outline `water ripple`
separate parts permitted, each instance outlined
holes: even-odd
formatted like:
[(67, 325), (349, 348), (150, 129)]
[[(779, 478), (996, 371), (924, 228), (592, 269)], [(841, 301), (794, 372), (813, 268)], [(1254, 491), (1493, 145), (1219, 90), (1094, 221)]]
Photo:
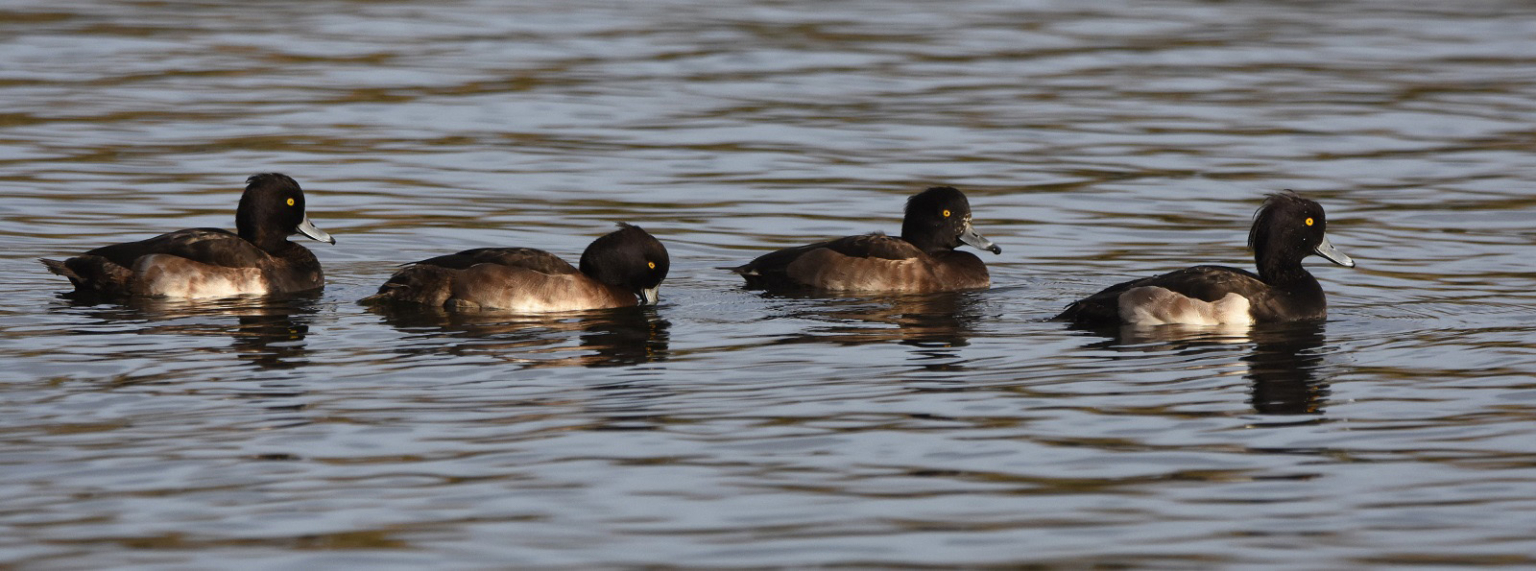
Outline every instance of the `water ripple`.
[[(1109, 3), (965, 1), (935, 12), (926, 2), (435, 2), (110, 3), (74, 0), (1, 8), (0, 233), (10, 247), (0, 258), (1, 461), (0, 562), (28, 567), (249, 567), (594, 566), (1268, 566), (1532, 565), (1528, 526), (1536, 479), (1529, 466), (1536, 358), (1529, 348), (1536, 305), (1527, 259), (1536, 169), (1528, 126), (1536, 115), (1536, 40), (1521, 2)], [(291, 299), (89, 306), (57, 297), (67, 285), (33, 261), (182, 227), (230, 226), (242, 179), (257, 171), (286, 171), (305, 186), (313, 219), (340, 243), (313, 247), (328, 272), (325, 292)], [(1291, 187), (1326, 205), (1332, 241), (1360, 262), (1356, 270), (1309, 264), (1330, 295), (1328, 323), (1246, 329), (1077, 330), (1049, 320), (1067, 301), (1121, 280), (1202, 262), (1251, 267), (1245, 234), (1263, 194)], [(542, 318), (372, 310), (355, 305), (401, 263), (470, 247), (528, 245), (571, 259), (618, 221), (641, 224), (666, 242), (675, 261), (658, 307)], [(977, 226), (1007, 253), (986, 258), (996, 287), (986, 292), (897, 298), (762, 296), (719, 269), (773, 248), (866, 231), (898, 232), (905, 197), (930, 184), (956, 184), (971, 196)]]

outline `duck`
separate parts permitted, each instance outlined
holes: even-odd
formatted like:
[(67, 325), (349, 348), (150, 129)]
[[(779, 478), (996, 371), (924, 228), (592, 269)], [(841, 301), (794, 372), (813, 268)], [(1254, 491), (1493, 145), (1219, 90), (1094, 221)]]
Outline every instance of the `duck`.
[(365, 305), (412, 304), (456, 311), (497, 310), (518, 313), (545, 313), (604, 309), (658, 304), (658, 291), (671, 266), (665, 245), (641, 227), (620, 222), (619, 229), (595, 239), (582, 254), (577, 268), (555, 255), (542, 250), (521, 247), (472, 249), (410, 263), (392, 275), (374, 294), (360, 301)]
[(833, 239), (769, 252), (741, 266), (727, 268), (745, 279), (747, 288), (772, 292), (927, 293), (985, 289), (990, 287), (990, 277), (985, 264), (975, 254), (955, 250), (963, 244), (1000, 255), (1001, 248), (980, 234), (972, 225), (972, 211), (966, 196), (954, 187), (936, 186), (910, 197), (906, 205), (901, 235), (896, 238), (879, 232)]
[(1326, 297), (1320, 283), (1302, 267), (1302, 260), (1314, 254), (1342, 267), (1354, 268), (1356, 262), (1333, 246), (1326, 233), (1327, 221), (1323, 206), (1291, 191), (1269, 194), (1255, 214), (1247, 243), (1254, 253), (1258, 273), (1225, 266), (1201, 265), (1117, 284), (1068, 305), (1055, 319), (1086, 326), (1187, 324), (1192, 325), (1244, 325), (1325, 320), (1327, 315)]
[(318, 260), (310, 250), (287, 239), (296, 234), (335, 245), (335, 239), (314, 225), (307, 216), (305, 194), (294, 178), (278, 173), (261, 173), (249, 177), (236, 211), (236, 233), (214, 227), (178, 230), (140, 241), (104, 246), (61, 261), (45, 258), (38, 260), (51, 272), (69, 279), (75, 289), (73, 294), (112, 298), (151, 297), (190, 299), (293, 293), (321, 289), (325, 280)]

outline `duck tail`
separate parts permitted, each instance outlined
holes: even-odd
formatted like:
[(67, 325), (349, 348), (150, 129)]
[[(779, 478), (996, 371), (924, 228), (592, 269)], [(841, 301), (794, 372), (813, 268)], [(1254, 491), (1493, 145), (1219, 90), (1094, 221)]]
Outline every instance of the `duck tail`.
[(358, 302), (365, 305), (378, 305), (390, 303), (405, 303), (441, 307), (452, 295), (452, 286), (455, 270), (434, 266), (417, 264), (409, 266), (395, 273), (386, 283), (382, 284), (376, 294), (362, 299)]
[(67, 266), (65, 261), (53, 260), (54, 259), (39, 258), (38, 261), (44, 265), (51, 273), (65, 277), (75, 281), (79, 281), (84, 279)]
[(377, 294), (365, 297), (359, 300), (359, 304), (367, 306), (381, 305), (392, 301), (408, 287), (406, 284), (391, 282), (382, 284)]
[(1052, 318), (1052, 321), (1076, 321), (1082, 309), (1082, 301), (1075, 301), (1065, 307), (1061, 313)]

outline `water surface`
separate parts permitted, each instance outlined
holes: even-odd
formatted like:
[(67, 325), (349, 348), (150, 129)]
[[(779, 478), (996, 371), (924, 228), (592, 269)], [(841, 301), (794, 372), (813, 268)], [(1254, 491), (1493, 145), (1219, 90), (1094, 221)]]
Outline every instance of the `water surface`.
[[(969, 565), (1346, 567), (1450, 564), (1536, 566), (1536, 297), (1529, 263), (1536, 203), (1536, 12), (1522, 2), (1329, 2), (907, 2), (108, 2), (80, 0), (0, 7), (0, 237), (0, 359), (0, 563), (36, 568), (419, 566), (937, 566)], [(338, 245), (310, 244), (329, 274), (323, 293), (286, 299), (83, 305), (58, 297), (68, 286), (33, 261), (185, 227), (229, 226), (244, 177), (263, 170), (290, 173), (306, 187), (312, 218)], [(1327, 323), (1238, 330), (1084, 331), (1046, 320), (1070, 300), (1113, 282), (1200, 262), (1247, 266), (1246, 228), (1264, 193), (1292, 188), (1326, 205), (1333, 243), (1360, 262), (1354, 271), (1313, 262), (1332, 304)], [(538, 318), (372, 311), (358, 305), (399, 263), (472, 247), (528, 245), (571, 258), (619, 221), (641, 224), (668, 244), (674, 264), (658, 307)], [(904, 198), (934, 183), (967, 191), (981, 231), (999, 244), (991, 291), (890, 298), (781, 297), (745, 291), (725, 267), (777, 247), (865, 231), (898, 231)]]

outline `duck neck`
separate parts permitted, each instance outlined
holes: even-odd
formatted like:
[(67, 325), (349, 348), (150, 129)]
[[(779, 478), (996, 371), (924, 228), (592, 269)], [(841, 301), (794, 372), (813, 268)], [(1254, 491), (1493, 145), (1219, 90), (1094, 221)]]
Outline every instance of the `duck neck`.
[(275, 234), (268, 232), (260, 232), (248, 227), (237, 227), (238, 235), (243, 239), (255, 245), (262, 250), (270, 254), (277, 254), (286, 248), (290, 243), (285, 236)]
[(904, 225), (901, 239), (912, 244), (921, 250), (930, 254), (944, 251), (953, 250), (953, 246), (944, 244), (931, 232), (913, 231), (915, 230)]
[(284, 249), (288, 244), (287, 235), (273, 232), (258, 224), (254, 218), (244, 206), (244, 199), (242, 199), (242, 208), (237, 212), (236, 219), (237, 234), (243, 239), (255, 245), (262, 250), (270, 254), (275, 254)]
[(1256, 260), (1261, 280), (1272, 286), (1283, 288), (1301, 286), (1319, 287), (1315, 278), (1303, 268), (1300, 259), (1287, 258), (1263, 258)]

